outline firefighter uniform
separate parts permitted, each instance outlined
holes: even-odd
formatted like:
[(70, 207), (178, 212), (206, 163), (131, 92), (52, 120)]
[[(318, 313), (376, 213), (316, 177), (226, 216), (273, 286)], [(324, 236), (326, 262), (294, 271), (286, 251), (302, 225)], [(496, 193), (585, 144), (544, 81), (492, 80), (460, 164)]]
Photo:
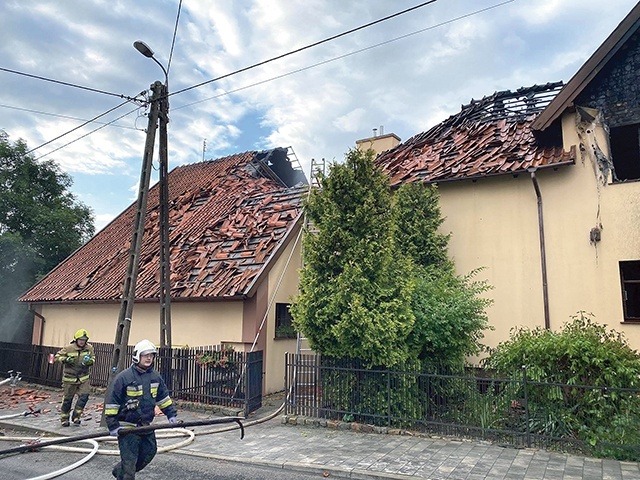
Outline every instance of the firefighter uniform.
[[(62, 378), (63, 386), (63, 399), (60, 418), (62, 426), (66, 427), (70, 425), (70, 414), (74, 425), (80, 425), (80, 419), (89, 397), (90, 390), (89, 375), (90, 367), (95, 363), (95, 355), (93, 346), (88, 341), (89, 336), (87, 330), (79, 329), (70, 344), (57, 352), (55, 356), (56, 360), (64, 365)], [(78, 396), (72, 416), (71, 411), (73, 400), (76, 395)]]
[[(116, 436), (121, 428), (129, 428), (148, 425), (154, 420), (156, 406), (165, 414), (171, 423), (177, 423), (176, 410), (169, 395), (168, 390), (162, 377), (150, 366), (145, 369), (139, 364), (140, 356), (149, 353), (157, 353), (154, 345), (148, 341), (142, 341), (134, 349), (134, 364), (117, 375), (105, 399), (105, 413), (107, 426), (112, 435)], [(143, 469), (155, 456), (157, 449), (155, 433), (151, 431), (143, 434), (118, 435), (118, 440), (121, 462), (115, 466), (112, 472), (113, 476), (122, 480), (131, 480), (135, 478), (135, 473)]]

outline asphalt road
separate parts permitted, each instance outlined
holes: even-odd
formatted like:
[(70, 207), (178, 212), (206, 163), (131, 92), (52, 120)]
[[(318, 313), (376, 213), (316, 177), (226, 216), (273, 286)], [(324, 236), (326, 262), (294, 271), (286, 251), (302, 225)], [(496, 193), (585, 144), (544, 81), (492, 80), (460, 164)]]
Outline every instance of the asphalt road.
[[(225, 479), (242, 480), (271, 480), (275, 478), (286, 480), (305, 480), (322, 478), (322, 473), (312, 474), (215, 460), (177, 453), (160, 453), (143, 471), (136, 475), (136, 479), (145, 480), (165, 480), (169, 479), (184, 480), (221, 480)], [(86, 454), (69, 452), (43, 451), (9, 455), (0, 457), (0, 478), (4, 480), (20, 480), (36, 478), (64, 468), (83, 458)], [(97, 454), (86, 463), (71, 471), (55, 478), (67, 480), (103, 480), (112, 479), (111, 470), (120, 458), (116, 456)], [(0, 442), (0, 448), (10, 448), (18, 444), (10, 442)]]
[[(321, 474), (311, 474), (266, 467), (259, 467), (171, 453), (164, 453), (158, 455), (145, 469), (136, 475), (136, 479), (145, 480), (165, 480), (169, 479), (184, 480), (221, 480), (225, 479), (244, 480), (271, 480), (275, 478), (283, 480), (302, 480), (323, 478)], [(33, 478), (59, 470), (82, 458), (82, 454), (62, 452), (39, 452), (22, 454), (0, 458), (0, 478), (7, 480), (21, 480)], [(85, 464), (57, 478), (68, 480), (112, 480), (111, 470), (119, 457), (112, 456), (96, 455)]]

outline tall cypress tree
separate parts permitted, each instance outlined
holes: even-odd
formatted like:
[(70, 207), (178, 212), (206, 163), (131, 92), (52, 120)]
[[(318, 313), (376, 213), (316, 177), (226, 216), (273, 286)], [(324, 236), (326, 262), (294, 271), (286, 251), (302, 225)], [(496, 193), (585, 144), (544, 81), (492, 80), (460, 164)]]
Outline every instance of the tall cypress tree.
[(304, 237), (304, 265), (301, 272), (300, 294), (292, 308), (294, 325), (306, 335), (313, 349), (327, 356), (359, 358), (371, 365), (393, 365), (409, 358), (407, 338), (413, 328), (414, 318), (411, 308), (413, 281), (406, 271), (410, 264), (398, 253), (393, 240), (394, 224), (391, 195), (387, 177), (374, 167), (372, 151), (365, 153), (353, 149), (347, 154), (345, 163), (332, 165), (327, 176), (320, 176), (321, 190), (313, 190), (305, 206), (307, 215), (317, 232)]

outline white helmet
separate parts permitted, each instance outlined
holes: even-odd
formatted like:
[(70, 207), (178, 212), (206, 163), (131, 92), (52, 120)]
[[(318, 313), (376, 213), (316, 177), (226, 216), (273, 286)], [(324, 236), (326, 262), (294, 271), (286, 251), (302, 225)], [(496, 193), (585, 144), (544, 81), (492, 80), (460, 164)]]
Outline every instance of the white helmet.
[(156, 354), (157, 352), (156, 346), (150, 341), (145, 339), (136, 344), (134, 347), (133, 356), (133, 363), (137, 364), (140, 360), (140, 356), (146, 354), (152, 353)]

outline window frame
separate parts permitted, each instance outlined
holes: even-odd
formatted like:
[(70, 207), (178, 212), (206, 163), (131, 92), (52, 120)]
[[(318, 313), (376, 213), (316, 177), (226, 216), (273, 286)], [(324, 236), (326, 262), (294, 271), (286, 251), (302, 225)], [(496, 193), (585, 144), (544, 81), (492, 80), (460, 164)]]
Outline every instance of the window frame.
[(275, 308), (275, 322), (274, 337), (276, 340), (287, 339), (294, 339), (298, 337), (294, 330), (291, 334), (287, 335), (283, 335), (278, 333), (281, 328), (289, 327), (293, 328), (292, 320), (292, 316), (289, 309), (291, 305), (290, 303), (276, 303)]
[[(623, 323), (640, 324), (640, 260), (631, 260), (629, 261), (619, 261), (619, 267), (621, 286), (621, 296), (623, 311)], [(630, 291), (633, 296), (633, 303), (629, 300)], [(634, 314), (637, 316), (632, 316)]]

